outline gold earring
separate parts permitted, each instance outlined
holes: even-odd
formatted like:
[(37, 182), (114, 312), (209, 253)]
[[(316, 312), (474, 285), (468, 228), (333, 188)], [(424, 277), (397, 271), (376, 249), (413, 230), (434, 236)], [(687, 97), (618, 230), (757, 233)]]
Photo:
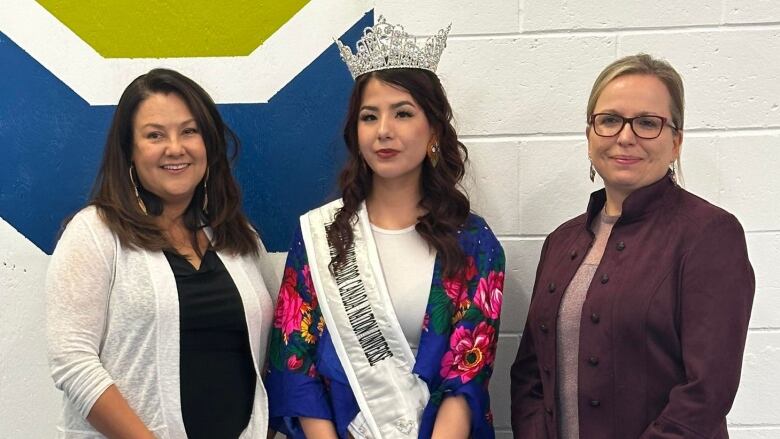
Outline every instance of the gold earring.
[(676, 185), (678, 184), (677, 179), (676, 172), (676, 168), (674, 160), (671, 164), (670, 170), (670, 174), (669, 176), (673, 183)]
[(139, 193), (138, 188), (133, 176), (133, 165), (131, 164), (129, 171), (130, 180), (133, 187), (134, 193), (137, 200), (138, 205), (140, 209), (144, 215), (148, 215), (147, 209)]
[(209, 169), (207, 166), (207, 170), (204, 178), (203, 187), (203, 199), (202, 212), (207, 213), (208, 202), (207, 183), (209, 176)]
[(433, 168), (437, 166), (439, 159), (439, 144), (436, 142), (431, 142), (428, 146), (428, 150), (427, 154)]

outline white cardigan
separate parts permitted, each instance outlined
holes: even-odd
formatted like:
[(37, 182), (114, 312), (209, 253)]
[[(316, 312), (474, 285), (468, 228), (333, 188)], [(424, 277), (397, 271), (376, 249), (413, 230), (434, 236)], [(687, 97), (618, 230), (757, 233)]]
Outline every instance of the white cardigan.
[[(179, 356), (179, 312), (178, 295), (174, 275), (163, 253), (123, 247), (98, 215), (96, 207), (88, 207), (79, 212), (67, 226), (52, 256), (46, 280), (48, 353), (51, 370), (56, 387), (64, 392), (64, 408), (58, 427), (58, 438), (80, 439), (104, 437), (85, 420), (97, 398), (113, 383), (147, 427), (159, 438), (174, 439), (187, 438), (181, 412)], [(257, 380), (251, 420), (240, 438), (266, 438), (268, 415), (267, 396), (261, 378), (273, 310), (273, 304), (261, 272), (271, 273), (272, 268), (262, 249), (260, 257), (218, 254), (239, 291), (243, 303)], [(277, 287), (274, 280), (267, 286)]]

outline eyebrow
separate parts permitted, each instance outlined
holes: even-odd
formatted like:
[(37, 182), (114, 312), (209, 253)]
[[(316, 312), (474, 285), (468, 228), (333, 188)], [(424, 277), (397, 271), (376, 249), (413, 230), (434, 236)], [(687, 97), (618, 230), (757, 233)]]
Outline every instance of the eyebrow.
[[(141, 126), (141, 129), (144, 129), (148, 127), (160, 129), (164, 129), (166, 127), (163, 125), (152, 123), (148, 123)], [(179, 127), (185, 126), (191, 123), (197, 123), (194, 118), (190, 118), (179, 125)]]
[[(417, 107), (414, 103), (410, 101), (405, 100), (393, 104), (391, 105), (391, 109), (396, 109), (400, 107), (408, 105), (417, 108)], [(378, 107), (372, 106), (361, 106), (360, 110), (378, 111)]]
[[(653, 116), (668, 117), (666, 116), (662, 116), (656, 112), (646, 111), (643, 111), (636, 113), (635, 117), (644, 116)], [(626, 117), (621, 114), (621, 113), (614, 109), (605, 109), (595, 112), (596, 113), (607, 113), (617, 115), (622, 117)]]

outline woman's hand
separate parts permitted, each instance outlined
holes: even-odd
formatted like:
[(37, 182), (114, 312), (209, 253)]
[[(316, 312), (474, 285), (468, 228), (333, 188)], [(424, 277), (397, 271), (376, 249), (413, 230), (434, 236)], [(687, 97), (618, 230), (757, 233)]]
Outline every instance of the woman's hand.
[(330, 420), (325, 419), (301, 417), (299, 420), (302, 428), (307, 439), (339, 439), (333, 424)]
[(97, 430), (110, 439), (155, 439), (155, 435), (149, 430), (137, 415), (130, 407), (115, 385), (111, 385), (101, 395), (96, 401), (87, 417), (87, 421)]
[(468, 439), (471, 427), (470, 425), (471, 413), (467, 402), (464, 396), (459, 395), (444, 398), (438, 412), (434, 426), (432, 439), (454, 439), (459, 438)]

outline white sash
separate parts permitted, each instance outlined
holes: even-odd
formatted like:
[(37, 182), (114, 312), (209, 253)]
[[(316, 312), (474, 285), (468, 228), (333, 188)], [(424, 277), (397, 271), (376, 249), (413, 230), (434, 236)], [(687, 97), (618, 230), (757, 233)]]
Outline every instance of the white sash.
[(352, 426), (358, 435), (370, 439), (417, 438), (422, 411), (430, 398), (426, 384), (413, 373), (414, 357), (400, 326), (390, 299), (371, 230), (365, 205), (358, 211), (358, 223), (353, 227), (354, 245), (347, 250), (346, 263), (335, 276), (330, 273), (331, 249), (327, 241), (326, 227), (331, 224), (337, 210), (343, 203), (337, 200), (301, 216), (301, 225), (314, 287), (318, 294), (318, 301), (335, 348), (361, 411), (358, 424)]

